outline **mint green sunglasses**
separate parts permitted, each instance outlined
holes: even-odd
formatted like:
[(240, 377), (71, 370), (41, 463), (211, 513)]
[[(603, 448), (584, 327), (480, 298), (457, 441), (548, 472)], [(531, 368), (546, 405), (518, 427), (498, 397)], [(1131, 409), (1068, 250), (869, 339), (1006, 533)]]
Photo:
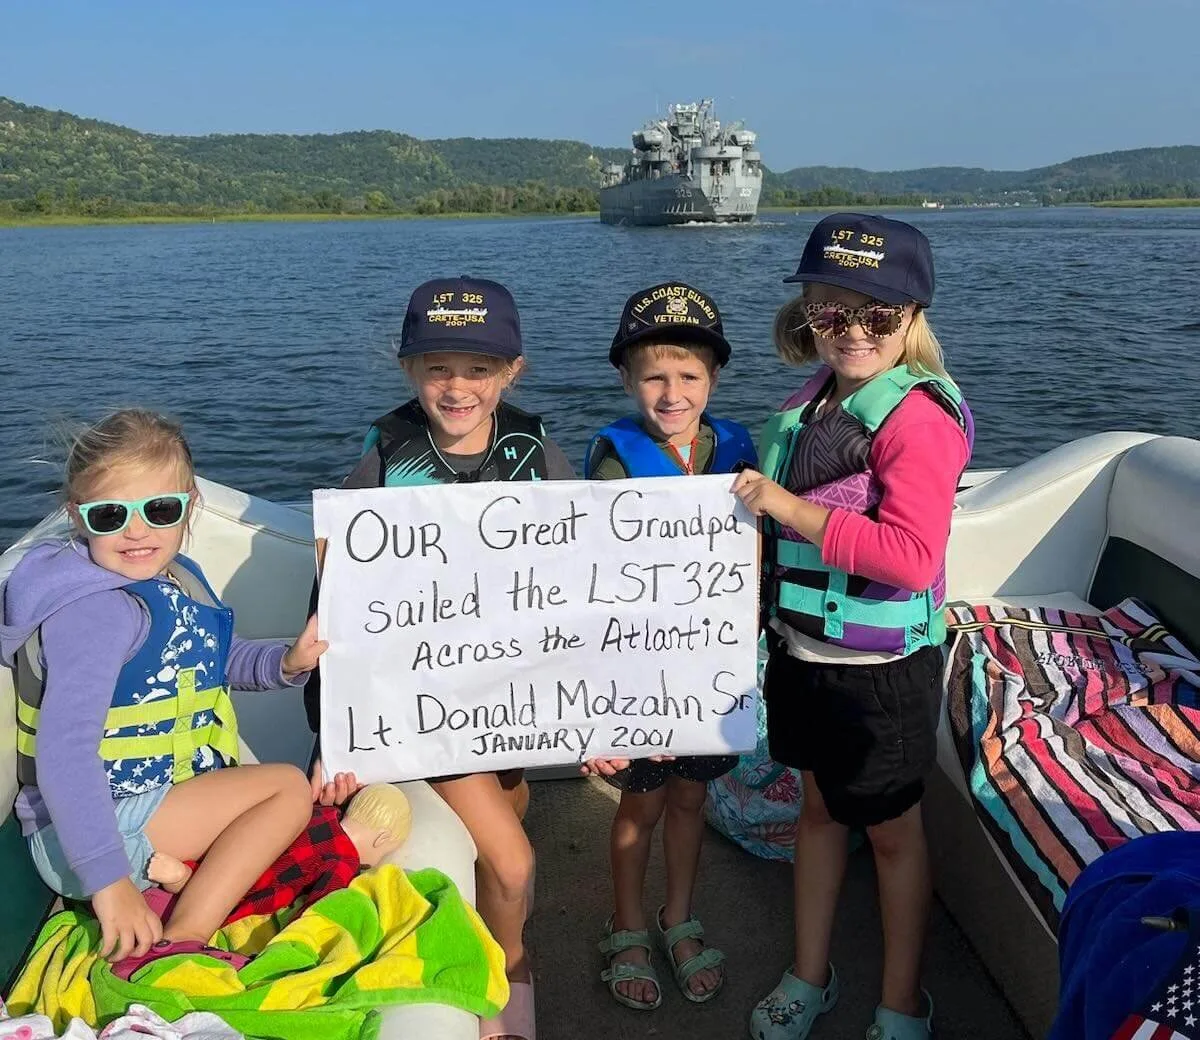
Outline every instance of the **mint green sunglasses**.
[(176, 526), (183, 520), (191, 493), (166, 493), (135, 501), (103, 500), (81, 504), (77, 507), (83, 523), (88, 532), (94, 535), (107, 535), (119, 533), (129, 525), (136, 512), (149, 527), (164, 529)]

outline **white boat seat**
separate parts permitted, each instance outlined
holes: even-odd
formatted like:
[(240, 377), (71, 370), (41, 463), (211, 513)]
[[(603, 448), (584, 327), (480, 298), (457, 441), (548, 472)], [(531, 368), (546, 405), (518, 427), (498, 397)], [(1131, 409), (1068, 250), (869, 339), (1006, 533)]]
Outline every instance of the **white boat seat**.
[[(271, 638), (301, 631), (314, 570), (311, 517), (300, 511), (252, 497), (210, 481), (198, 480), (202, 499), (185, 552), (199, 562), (217, 594), (234, 609), (238, 634), (248, 638)], [(0, 874), (10, 895), (0, 902), (0, 990), (5, 990), (45, 914), (55, 908), (51, 895), (36, 875), (11, 808), (16, 792), (14, 691), (11, 671), (0, 666), (0, 798), (3, 802), (3, 821), (0, 825)], [(460, 819), (426, 782), (402, 784), (412, 809), (412, 834), (392, 860), (411, 870), (434, 866), (447, 875), (471, 904), (475, 903), (475, 845)], [(242, 761), (288, 761), (304, 768), (312, 743), (298, 689), (260, 693), (234, 693), (242, 739)], [(381, 1017), (379, 1040), (476, 1040), (480, 1032), (477, 1016), (443, 1004), (416, 1004), (386, 1008)], [(33, 541), (66, 532), (65, 518), (60, 512), (0, 556), (0, 583)]]
[[(958, 494), (947, 557), (948, 601), (1022, 608), (1042, 607), (1096, 615), (1131, 597), (1140, 601), (1184, 644), (1200, 650), (1200, 543), (1195, 518), (1200, 508), (1200, 440), (1113, 432), (1073, 441)], [(992, 835), (978, 820), (944, 707), (938, 734), (938, 771), (931, 780), (929, 809), (924, 815), (936, 866), (935, 889), (995, 977), (1031, 1035), (1045, 1036), (1055, 1013), (1057, 957), (1053, 935)]]

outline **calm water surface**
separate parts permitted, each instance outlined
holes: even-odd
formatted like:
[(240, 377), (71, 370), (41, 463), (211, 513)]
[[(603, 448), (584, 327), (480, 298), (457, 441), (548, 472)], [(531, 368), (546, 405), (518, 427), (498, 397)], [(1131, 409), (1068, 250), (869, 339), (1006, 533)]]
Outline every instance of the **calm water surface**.
[[(530, 369), (514, 402), (543, 414), (549, 431), (575, 460), (591, 433), (627, 408), (607, 351), (621, 305), (629, 292), (663, 280), (680, 278), (707, 290), (721, 306), (735, 354), (714, 399), (715, 411), (756, 428), (802, 377), (778, 362), (769, 343), (773, 312), (793, 291), (780, 280), (791, 273), (816, 215), (769, 215), (749, 227), (620, 229), (589, 220), (420, 221), (22, 229), (0, 231), (0, 549), (50, 510), (62, 462), (52, 431), (58, 420), (91, 419), (113, 407), (136, 404), (168, 411), (183, 419), (202, 475), (269, 498), (302, 498), (314, 487), (335, 485), (352, 465), (369, 422), (407, 397), (389, 346), (413, 287), (431, 276), (469, 273), (506, 282), (520, 305)], [(1080, 208), (908, 214), (932, 239), (939, 279), (931, 318), (978, 420), (975, 466), (1011, 465), (1079, 436), (1112, 428), (1200, 436), (1200, 210), (1096, 210)]]

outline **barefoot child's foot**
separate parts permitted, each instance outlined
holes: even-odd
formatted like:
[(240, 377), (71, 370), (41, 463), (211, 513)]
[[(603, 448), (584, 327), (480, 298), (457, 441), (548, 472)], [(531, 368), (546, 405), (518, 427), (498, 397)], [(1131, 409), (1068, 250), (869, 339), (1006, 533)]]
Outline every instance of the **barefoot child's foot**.
[(193, 872), (191, 868), (181, 861), (164, 853), (154, 852), (151, 857), (147, 867), (147, 877), (170, 893), (179, 893), (191, 878)]

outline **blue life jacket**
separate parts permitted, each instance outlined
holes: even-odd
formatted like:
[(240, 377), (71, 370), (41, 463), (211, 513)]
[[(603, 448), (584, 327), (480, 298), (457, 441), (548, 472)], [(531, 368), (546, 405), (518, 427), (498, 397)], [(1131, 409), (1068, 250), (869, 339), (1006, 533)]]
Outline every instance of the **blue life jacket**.
[[(682, 471), (634, 418), (624, 417), (600, 430), (589, 442), (584, 461), (584, 479), (591, 479), (596, 449), (601, 441), (607, 441), (629, 477), (679, 476)], [(705, 473), (732, 473), (742, 464), (752, 467), (757, 466), (757, 454), (751, 437), (746, 428), (735, 422), (713, 418), (706, 411), (700, 420), (714, 431), (715, 441), (712, 455), (705, 469)]]
[[(123, 587), (142, 604), (148, 615), (148, 631), (141, 647), (118, 673), (99, 748), (113, 798), (141, 794), (236, 762), (238, 747), (236, 719), (226, 679), (233, 629), (233, 611), (222, 605), (195, 563), (178, 554), (169, 567), (177, 583), (160, 576)], [(44, 681), (40, 665), (40, 637), (34, 636), (21, 648), (25, 660), (18, 666), (18, 779), (24, 784), (36, 784), (36, 739)]]
[(381, 486), (408, 486), (481, 481), (540, 480), (548, 476), (544, 444), (546, 435), (541, 419), (503, 401), (498, 405), (493, 416), (492, 439), (486, 455), (477, 469), (469, 473), (457, 473), (447, 462), (432, 440), (426, 415), (418, 400), (414, 399), (374, 421), (364, 441), (364, 454), (377, 444), (383, 461)]

